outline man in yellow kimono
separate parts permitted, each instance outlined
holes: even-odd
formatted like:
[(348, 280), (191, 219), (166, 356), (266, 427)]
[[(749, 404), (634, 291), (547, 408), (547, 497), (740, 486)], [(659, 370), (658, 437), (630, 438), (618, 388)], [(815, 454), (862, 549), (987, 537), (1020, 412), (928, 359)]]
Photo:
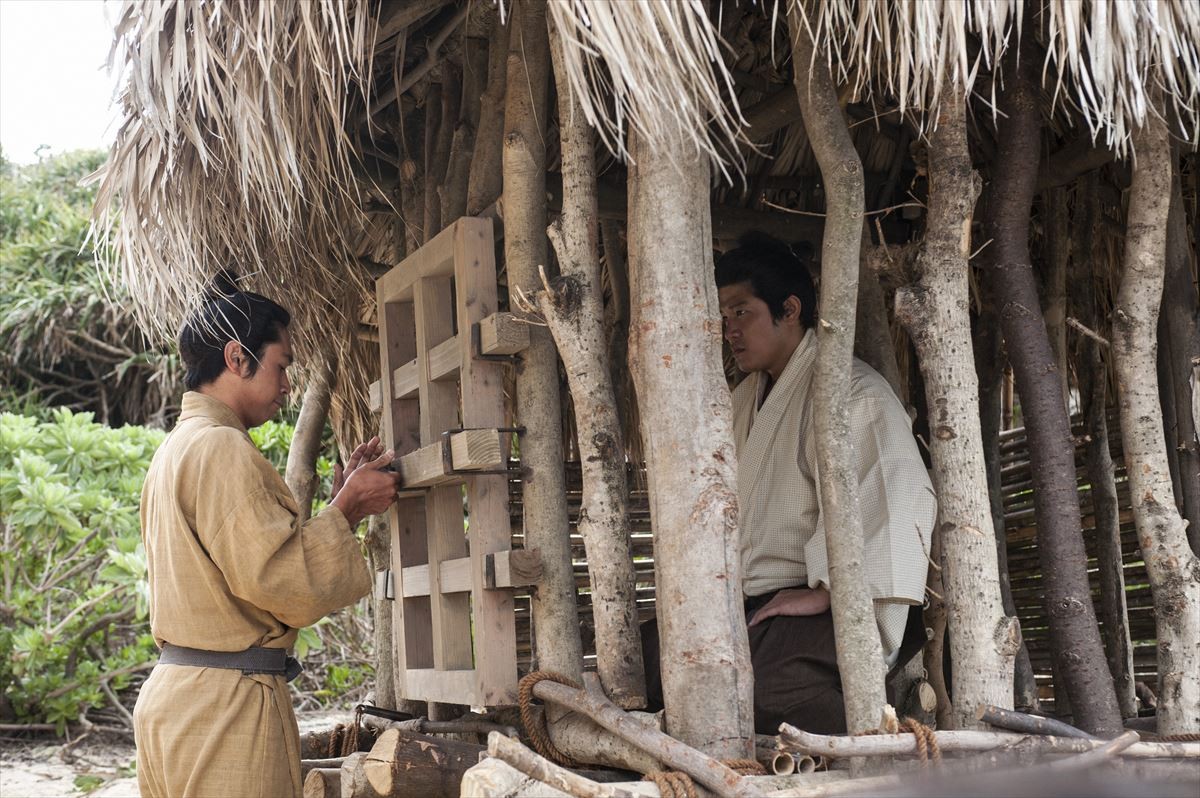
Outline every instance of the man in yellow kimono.
[[(716, 276), (725, 335), (739, 369), (748, 374), (733, 393), (734, 433), (738, 456), (739, 517), (742, 577), (755, 686), (755, 726), (759, 733), (774, 734), (782, 721), (813, 732), (844, 733), (846, 725), (830, 608), (829, 574), (810, 396), (818, 344), (815, 329), (816, 292), (806, 266), (785, 244), (762, 234), (751, 234), (717, 261)], [(923, 603), (928, 547), (936, 512), (933, 490), (911, 432), (910, 417), (885, 380), (865, 363), (853, 361), (849, 409), (863, 519), (865, 584), (873, 599), (885, 660), (895, 662), (911, 605)], [(645, 637), (647, 661), (657, 660), (657, 640)], [(658, 687), (657, 668), (647, 668), (648, 693)]]
[(254, 446), (246, 431), (275, 415), (290, 392), (287, 371), (292, 359), (286, 311), (269, 299), (228, 286), (210, 296), (180, 334), (180, 353), (187, 370), (181, 417), (152, 460), (142, 493), (141, 524), (148, 565), (151, 630), (163, 653), (141, 692), (134, 712), (139, 786), (142, 796), (297, 796), (301, 794), (299, 738), (287, 683), (300, 669), (287, 654), (300, 629), (368, 594), (372, 583), (353, 528), (367, 515), (383, 512), (396, 496), (396, 475), (380, 469), (391, 460), (391, 452), (380, 454), (377, 440), (357, 448), (344, 473), (339, 472), (331, 505), (302, 524), (296, 502), (279, 474)]

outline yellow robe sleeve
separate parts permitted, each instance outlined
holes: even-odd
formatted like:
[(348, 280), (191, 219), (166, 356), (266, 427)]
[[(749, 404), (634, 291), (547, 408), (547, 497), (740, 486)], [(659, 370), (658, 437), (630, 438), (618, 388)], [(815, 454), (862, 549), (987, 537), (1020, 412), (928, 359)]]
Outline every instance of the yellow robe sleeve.
[(203, 546), (222, 573), (232, 594), (270, 614), (291, 628), (304, 627), (368, 594), (372, 586), (369, 571), (359, 544), (341, 511), (332, 505), (304, 523), (299, 523), (297, 506), (282, 478), (242, 433), (227, 429), (213, 432), (212, 437), (223, 439), (218, 447), (226, 452), (223, 457), (204, 457), (197, 483), (196, 529)]

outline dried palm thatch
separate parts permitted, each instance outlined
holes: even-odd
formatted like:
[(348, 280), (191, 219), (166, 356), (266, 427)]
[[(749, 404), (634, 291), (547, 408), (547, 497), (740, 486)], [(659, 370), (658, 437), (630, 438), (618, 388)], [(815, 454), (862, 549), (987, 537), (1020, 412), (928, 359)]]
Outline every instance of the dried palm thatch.
[[(142, 326), (158, 338), (169, 339), (200, 297), (215, 271), (227, 267), (243, 277), (244, 285), (272, 296), (292, 310), (307, 336), (296, 342), (302, 355), (332, 345), (335, 352), (345, 347), (360, 304), (369, 298), (367, 274), (355, 267), (356, 254), (373, 231), (363, 211), (363, 194), (345, 125), (348, 103), (356, 89), (369, 84), (377, 10), (368, 2), (315, 3), (299, 2), (252, 3), (179, 0), (127, 1), (118, 12), (113, 59), (123, 64), (127, 83), (123, 98), (125, 118), (102, 176), (96, 210), (98, 236), (115, 235), (116, 258), (106, 264), (115, 278), (129, 285)], [(125, 222), (113, 226), (118, 205)]]
[[(1046, 87), (1053, 86), (1053, 100), (1069, 103), (1081, 115), (1093, 136), (1123, 155), (1133, 131), (1151, 114), (1177, 117), (1176, 133), (1197, 143), (1200, 136), (1200, 6), (1188, 0), (973, 0), (934, 4), (920, 0), (807, 2), (813, 7), (817, 39), (826, 44), (826, 55), (842, 80), (866, 95), (876, 90), (898, 101), (902, 111), (907, 107), (928, 112), (920, 118), (934, 121), (943, 82), (969, 94), (982, 74), (987, 73), (1017, 40), (1025, 14), (1033, 14), (1033, 28), (1047, 50), (1043, 73)], [(1162, 85), (1165, 102), (1158, 108), (1149, 101), (1150, 86)]]

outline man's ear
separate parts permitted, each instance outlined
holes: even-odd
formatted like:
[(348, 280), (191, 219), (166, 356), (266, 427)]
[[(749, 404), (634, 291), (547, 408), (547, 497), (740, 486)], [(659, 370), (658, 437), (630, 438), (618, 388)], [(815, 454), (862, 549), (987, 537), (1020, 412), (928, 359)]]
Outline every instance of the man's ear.
[(231, 341), (227, 342), (224, 348), (224, 358), (226, 368), (240, 376), (244, 376), (243, 369), (248, 368), (247, 357), (244, 349), (238, 341)]
[(801, 320), (802, 304), (798, 298), (794, 295), (789, 295), (785, 300), (783, 304), (784, 312), (784, 317), (786, 320), (793, 321), (800, 323)]

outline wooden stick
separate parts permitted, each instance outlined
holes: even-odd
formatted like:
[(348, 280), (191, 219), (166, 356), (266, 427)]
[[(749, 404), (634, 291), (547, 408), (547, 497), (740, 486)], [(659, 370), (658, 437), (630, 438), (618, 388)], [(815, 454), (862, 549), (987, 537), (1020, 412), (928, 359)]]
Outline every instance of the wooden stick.
[[(915, 736), (907, 734), (852, 737), (812, 734), (782, 723), (781, 728), (781, 747), (786, 750), (832, 758), (843, 758), (857, 756), (885, 756), (914, 754), (918, 751)], [(975, 731), (939, 731), (934, 733), (941, 751), (980, 752), (999, 748), (1043, 754), (1082, 754), (1104, 746), (1108, 741), (1050, 736), (1033, 736), (1014, 733)], [(1157, 743), (1137, 742), (1121, 752), (1122, 756), (1137, 758), (1200, 758), (1200, 743)]]
[(1087, 739), (1095, 739), (1092, 735), (1063, 722), (1051, 718), (1033, 715), (1006, 709), (992, 705), (980, 705), (975, 716), (980, 720), (993, 726), (1006, 730), (1031, 734)]
[(345, 760), (345, 757), (337, 757), (335, 758), (309, 759), (302, 759), (301, 764), (301, 776), (303, 780), (311, 770), (318, 769), (340, 769)]
[(1084, 770), (1114, 757), (1127, 749), (1140, 740), (1139, 735), (1133, 731), (1127, 731), (1094, 750), (1045, 764), (1044, 769), (1048, 771), (1062, 772)]
[(586, 715), (602, 727), (646, 751), (669, 767), (684, 772), (722, 798), (757, 796), (760, 792), (727, 766), (699, 751), (663, 733), (638, 722), (610, 701), (600, 692), (579, 690), (549, 681), (541, 681), (534, 686), (532, 694), (545, 701), (551, 701), (573, 711)]
[(634, 798), (635, 794), (624, 789), (598, 783), (572, 772), (553, 763), (516, 741), (496, 732), (488, 734), (488, 754), (501, 759), (528, 776), (579, 798)]

